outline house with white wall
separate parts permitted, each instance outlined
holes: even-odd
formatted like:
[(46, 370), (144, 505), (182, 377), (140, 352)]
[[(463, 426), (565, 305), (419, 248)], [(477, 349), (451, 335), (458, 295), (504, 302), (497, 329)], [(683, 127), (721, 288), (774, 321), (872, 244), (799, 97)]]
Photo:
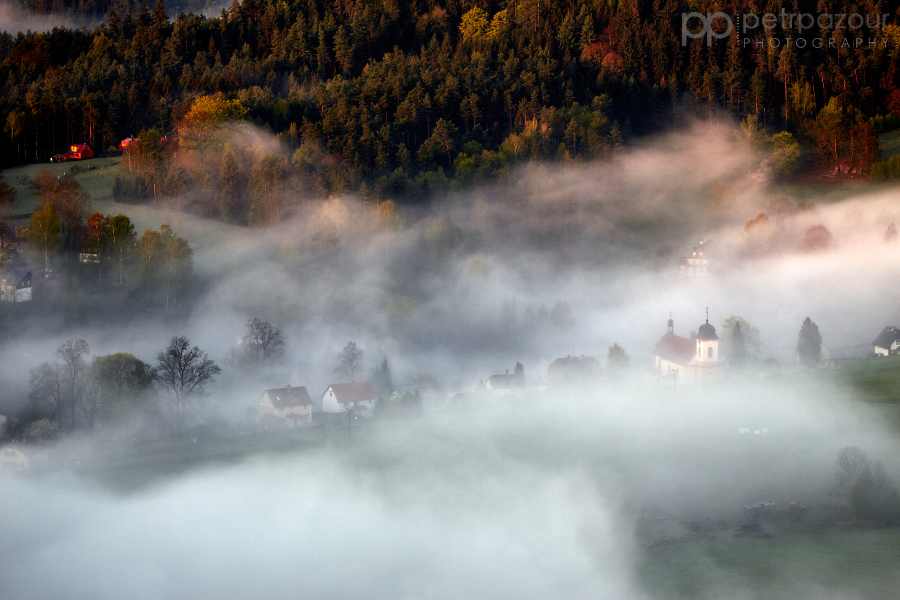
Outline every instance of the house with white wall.
[(377, 395), (372, 385), (368, 380), (359, 382), (337, 383), (330, 384), (321, 397), (314, 403), (313, 412), (343, 412), (351, 408), (364, 414), (369, 412), (373, 409)]
[(887, 356), (892, 354), (896, 354), (900, 348), (900, 330), (895, 326), (886, 326), (876, 339), (873, 342), (873, 350), (876, 355)]

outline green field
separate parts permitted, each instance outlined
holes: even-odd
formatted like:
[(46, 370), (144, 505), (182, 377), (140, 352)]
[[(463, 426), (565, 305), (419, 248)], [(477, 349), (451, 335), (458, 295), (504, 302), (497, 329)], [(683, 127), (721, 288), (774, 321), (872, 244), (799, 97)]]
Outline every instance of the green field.
[[(75, 176), (90, 196), (89, 211), (112, 215), (123, 213), (131, 219), (138, 237), (147, 229), (159, 229), (161, 224), (170, 224), (176, 233), (188, 240), (195, 252), (195, 259), (202, 265), (206, 257), (215, 260), (215, 253), (208, 257), (204, 251), (225, 239), (238, 242), (245, 236), (252, 235), (248, 229), (185, 213), (149, 205), (136, 205), (116, 203), (112, 198), (112, 189), (116, 176), (120, 174), (120, 157), (92, 159), (76, 163), (48, 163), (23, 166), (2, 171), (3, 178), (17, 189), (17, 200), (12, 212), (19, 215), (28, 215), (36, 209), (36, 201), (26, 185), (19, 182), (25, 178), (32, 178), (41, 170), (45, 169), (58, 176), (68, 174), (74, 165), (80, 172)], [(13, 224), (22, 226), (27, 225), (27, 218), (20, 218)]]
[[(856, 598), (877, 599), (896, 598), (900, 587), (900, 528), (879, 530), (848, 530), (832, 529), (814, 533), (775, 533), (769, 538), (734, 538), (726, 531), (711, 540), (687, 542), (675, 545), (650, 548), (640, 551), (638, 577), (648, 591), (666, 599), (739, 598), (791, 599), (798, 598)], [(773, 529), (768, 523), (763, 528)]]
[(847, 386), (866, 400), (874, 402), (900, 403), (900, 356), (891, 356), (842, 361), (837, 376), (838, 383)]

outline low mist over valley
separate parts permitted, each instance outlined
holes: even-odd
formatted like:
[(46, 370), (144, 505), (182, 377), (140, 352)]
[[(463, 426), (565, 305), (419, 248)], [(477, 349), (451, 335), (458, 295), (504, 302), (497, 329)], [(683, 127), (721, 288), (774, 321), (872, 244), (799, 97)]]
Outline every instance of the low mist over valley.
[[(0, 475), (0, 598), (358, 597), (869, 598), (885, 598), (900, 582), (897, 358), (872, 356), (874, 340), (898, 319), (897, 186), (848, 180), (808, 182), (760, 177), (760, 156), (735, 136), (739, 124), (722, 119), (639, 139), (614, 159), (565, 163), (522, 160), (503, 180), (449, 188), (415, 203), (344, 193), (284, 192), (283, 213), (269, 225), (237, 226), (190, 214), (182, 199), (161, 195), (140, 205), (113, 202), (113, 179), (126, 175), (126, 158), (80, 162), (73, 176), (90, 195), (80, 206), (86, 216), (97, 212), (110, 237), (119, 215), (134, 229), (127, 245), (71, 252), (66, 231), (53, 255), (41, 252), (33, 236), (11, 260), (33, 275), (29, 301), (4, 303), (0, 321), (0, 413), (8, 416), (4, 447), (28, 455), (29, 468)], [(243, 155), (285, 152), (271, 134), (246, 124), (222, 130), (222, 145), (202, 158), (212, 164), (230, 151)], [(71, 163), (8, 168), (4, 179), (17, 189), (15, 213), (47, 211), (34, 182), (42, 169), (65, 180)], [(192, 391), (169, 383), (166, 360), (181, 337), (207, 364), (206, 378)], [(306, 389), (312, 414), (263, 414), (261, 395)], [(660, 360), (669, 325), (673, 337), (713, 346), (668, 372)], [(329, 388), (370, 380), (377, 396), (326, 411)], [(128, 353), (129, 391), (112, 393), (101, 374), (118, 353)]]

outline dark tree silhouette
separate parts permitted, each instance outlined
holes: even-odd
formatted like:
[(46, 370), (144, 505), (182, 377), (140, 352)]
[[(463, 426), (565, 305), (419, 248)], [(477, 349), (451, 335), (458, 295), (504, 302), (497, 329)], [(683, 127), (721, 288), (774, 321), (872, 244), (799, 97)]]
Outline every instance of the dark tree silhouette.
[(807, 317), (803, 322), (800, 330), (797, 349), (799, 358), (801, 363), (808, 368), (812, 368), (818, 365), (821, 360), (821, 351), (822, 337), (819, 332), (818, 326)]
[(394, 386), (392, 376), (392, 372), (386, 356), (380, 366), (372, 371), (371, 376), (371, 381), (377, 393), (381, 396), (389, 396), (394, 390)]
[(243, 337), (242, 344), (249, 359), (263, 361), (273, 359), (284, 354), (284, 343), (281, 331), (269, 323), (256, 318), (247, 321), (247, 335)]
[(361, 372), (362, 366), (363, 350), (358, 347), (355, 342), (350, 341), (345, 347), (337, 356), (337, 362), (332, 372), (340, 375), (351, 382), (356, 380), (356, 375)]
[(205, 395), (205, 388), (221, 370), (207, 355), (196, 346), (190, 347), (190, 341), (184, 336), (173, 337), (168, 347), (157, 355), (158, 365), (156, 369), (156, 378), (163, 391), (169, 395), (174, 406), (176, 433), (181, 436), (184, 420), (184, 409), (186, 404)]
[(736, 322), (731, 338), (730, 361), (733, 365), (739, 367), (744, 365), (747, 360), (747, 351), (745, 341), (740, 322)]

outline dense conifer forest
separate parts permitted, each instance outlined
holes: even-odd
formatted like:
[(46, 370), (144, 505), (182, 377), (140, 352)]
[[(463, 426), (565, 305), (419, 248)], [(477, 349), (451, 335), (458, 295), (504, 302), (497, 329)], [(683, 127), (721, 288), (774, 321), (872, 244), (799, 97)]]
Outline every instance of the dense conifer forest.
[[(897, 2), (796, 1), (792, 13), (867, 15), (839, 29), (834, 21), (804, 28), (799, 19), (744, 30), (740, 15), (782, 11), (778, 3), (583, 0), (514, 2), (245, 0), (202, 16), (203, 5), (179, 6), (176, 16), (160, 0), (153, 6), (96, 0), (26, 0), (28, 12), (106, 17), (104, 23), (89, 29), (57, 28), (45, 33), (3, 33), (0, 37), (0, 119), (3, 125), (0, 161), (5, 166), (47, 160), (72, 144), (87, 143), (98, 153), (112, 152), (123, 138), (141, 136), (129, 164), (129, 176), (117, 182), (117, 198), (137, 202), (162, 194), (185, 197), (184, 208), (239, 223), (267, 221), (279, 213), (259, 200), (289, 189), (318, 194), (353, 192), (368, 197), (415, 201), (432, 192), (503, 177), (523, 161), (534, 159), (570, 161), (615, 157), (633, 137), (665, 130), (684, 112), (701, 119), (743, 121), (746, 138), (798, 143), (808, 164), (843, 172), (866, 172), (878, 158), (878, 133), (896, 126), (900, 110)], [(274, 134), (283, 144), (271, 148), (228, 142), (218, 125), (237, 119), (253, 123)], [(713, 22), (714, 37), (682, 38), (682, 13), (723, 11), (736, 19), (728, 36), (722, 19)]]

